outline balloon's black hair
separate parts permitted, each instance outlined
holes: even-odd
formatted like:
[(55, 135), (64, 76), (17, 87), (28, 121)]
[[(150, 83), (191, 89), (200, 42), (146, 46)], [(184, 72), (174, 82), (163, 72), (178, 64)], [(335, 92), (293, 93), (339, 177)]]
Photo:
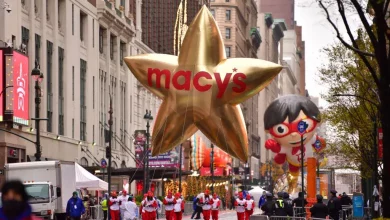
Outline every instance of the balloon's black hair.
[(289, 122), (293, 122), (297, 118), (301, 111), (302, 111), (310, 118), (319, 122), (321, 121), (320, 116), (320, 112), (317, 106), (308, 98), (303, 96), (297, 95), (287, 95), (279, 98), (273, 101), (266, 110), (264, 116), (264, 120), (265, 130), (269, 130), (274, 126), (283, 122), (288, 118)]

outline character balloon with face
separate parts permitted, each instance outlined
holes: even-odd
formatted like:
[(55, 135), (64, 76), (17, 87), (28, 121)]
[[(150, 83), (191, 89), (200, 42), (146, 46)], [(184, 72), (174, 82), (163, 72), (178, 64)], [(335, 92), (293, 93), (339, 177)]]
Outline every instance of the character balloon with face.
[[(277, 164), (282, 165), (287, 161), (289, 165), (289, 170), (292, 177), (295, 177), (295, 180), (290, 181), (289, 191), (292, 192), (292, 182), (296, 183), (302, 159), (306, 165), (306, 159), (313, 156), (314, 151), (318, 152), (323, 149), (317, 145), (319, 138), (316, 134), (316, 129), (320, 124), (320, 112), (318, 108), (309, 98), (298, 95), (286, 95), (273, 101), (266, 110), (264, 116), (264, 123), (266, 132), (272, 135), (273, 138), (266, 140), (265, 147), (275, 153), (274, 162)], [(298, 129), (298, 124), (303, 120), (306, 130), (303, 134), (304, 154), (303, 152), (304, 157), (301, 159), (301, 135)]]

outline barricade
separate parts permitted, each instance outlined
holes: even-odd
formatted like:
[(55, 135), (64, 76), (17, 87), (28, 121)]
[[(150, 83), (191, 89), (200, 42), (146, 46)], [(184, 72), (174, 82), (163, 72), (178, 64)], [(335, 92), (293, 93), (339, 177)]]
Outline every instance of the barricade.
[(306, 217), (298, 217), (282, 216), (271, 216), (270, 215), (269, 220), (306, 220)]
[(307, 213), (309, 212), (311, 207), (307, 207), (303, 208), (299, 207), (294, 207), (293, 210), (293, 216), (296, 217), (306, 217)]
[(257, 214), (256, 215), (252, 215), (250, 216), (250, 220), (269, 220), (269, 217), (267, 215), (263, 215)]
[(89, 219), (92, 220), (99, 220), (103, 219), (103, 211), (100, 205), (96, 205), (94, 206), (90, 206), (89, 209)]
[(349, 205), (344, 205), (343, 204), (342, 209), (340, 212), (339, 218), (344, 220), (348, 219), (352, 219), (353, 216), (352, 215), (353, 206)]

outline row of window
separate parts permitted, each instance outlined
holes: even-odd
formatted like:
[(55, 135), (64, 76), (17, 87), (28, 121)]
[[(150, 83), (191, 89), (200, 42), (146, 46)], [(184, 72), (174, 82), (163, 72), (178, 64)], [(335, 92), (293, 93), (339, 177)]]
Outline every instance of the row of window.
[[(106, 39), (106, 32), (107, 30), (101, 27), (100, 26), (99, 33), (99, 51), (102, 55), (103, 54), (105, 50), (104, 47)], [(118, 38), (114, 35), (110, 35), (110, 59), (113, 60), (114, 60), (115, 51), (117, 39)], [(120, 65), (123, 66), (123, 60), (125, 56), (126, 45), (128, 44), (124, 43), (126, 42), (120, 41), (119, 55)]]
[[(225, 11), (225, 20), (227, 21), (231, 21), (231, 9), (230, 11), (229, 9)], [(215, 9), (211, 9), (211, 13), (214, 18), (215, 18)]]

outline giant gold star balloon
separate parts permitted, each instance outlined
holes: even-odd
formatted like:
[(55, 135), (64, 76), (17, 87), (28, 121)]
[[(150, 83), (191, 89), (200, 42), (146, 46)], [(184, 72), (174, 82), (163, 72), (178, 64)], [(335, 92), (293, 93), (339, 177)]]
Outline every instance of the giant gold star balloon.
[(280, 65), (258, 59), (242, 58), (226, 59), (225, 47), (218, 27), (213, 17), (206, 6), (203, 6), (190, 25), (183, 41), (179, 56), (160, 54), (144, 54), (125, 58), (126, 64), (137, 79), (151, 92), (163, 100), (157, 115), (152, 134), (152, 156), (166, 152), (190, 138), (195, 132), (199, 130), (216, 145), (232, 156), (246, 162), (248, 155), (248, 138), (244, 119), (239, 104), (256, 94), (269, 84), (282, 68)]

